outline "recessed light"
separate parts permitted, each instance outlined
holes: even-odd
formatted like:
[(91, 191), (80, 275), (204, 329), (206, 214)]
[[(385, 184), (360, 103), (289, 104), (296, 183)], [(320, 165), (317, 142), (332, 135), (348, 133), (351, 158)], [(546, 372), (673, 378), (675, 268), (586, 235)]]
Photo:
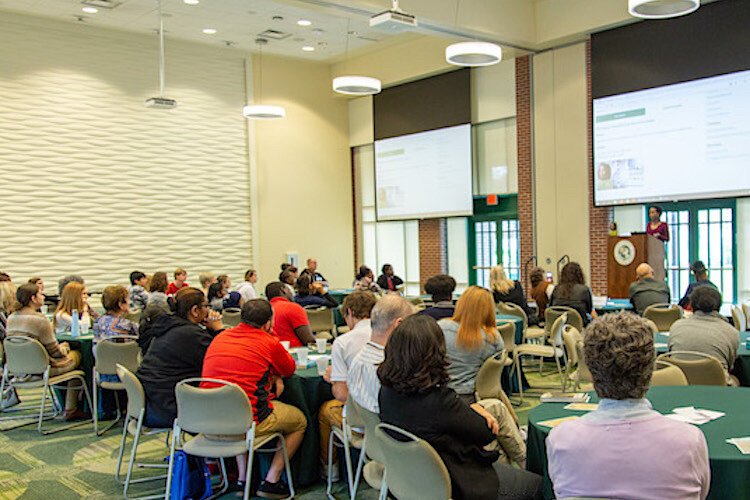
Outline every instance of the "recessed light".
[(202, 30), (203, 33), (209, 35), (213, 35), (217, 33), (217, 30), (212, 28), (206, 28)]
[(82, 8), (82, 11), (89, 14), (94, 14), (98, 12), (98, 9), (94, 7), (88, 6)]
[(184, 3), (188, 5), (196, 5), (200, 3), (200, 0), (183, 0), (183, 4)]
[(301, 19), (297, 21), (297, 24), (300, 26), (308, 26), (312, 25), (312, 22), (309, 20), (305, 19)]
[(302, 47), (302, 50), (307, 52), (311, 52), (315, 50), (315, 47), (307, 45)]

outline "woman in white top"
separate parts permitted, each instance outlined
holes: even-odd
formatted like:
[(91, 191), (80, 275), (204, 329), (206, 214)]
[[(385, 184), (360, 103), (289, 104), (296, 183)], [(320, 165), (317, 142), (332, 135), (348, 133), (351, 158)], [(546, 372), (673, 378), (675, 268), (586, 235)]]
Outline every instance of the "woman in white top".
[(72, 315), (73, 311), (77, 311), (82, 329), (87, 330), (91, 325), (91, 321), (90, 308), (87, 302), (87, 294), (85, 285), (77, 282), (71, 282), (66, 285), (61, 294), (59, 303), (55, 313), (53, 322), (56, 335), (70, 331), (72, 323)]

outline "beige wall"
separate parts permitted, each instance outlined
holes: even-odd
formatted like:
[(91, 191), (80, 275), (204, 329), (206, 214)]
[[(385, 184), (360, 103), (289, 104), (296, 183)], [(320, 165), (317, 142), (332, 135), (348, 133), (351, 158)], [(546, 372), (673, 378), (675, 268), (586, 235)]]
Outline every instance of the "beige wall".
[(554, 271), (553, 266), (560, 257), (567, 254), (581, 265), (589, 278), (590, 272), (588, 218), (587, 98), (586, 90), (585, 43), (575, 45), (538, 54), (533, 59), (534, 150), (535, 160), (535, 211), (536, 251), (540, 264)]
[[(278, 278), (279, 266), (288, 251), (298, 253), (303, 267), (305, 259), (311, 256), (317, 257), (320, 270), (335, 288), (350, 286), (354, 268), (353, 251), (351, 177), (347, 111), (347, 100), (334, 94), (331, 85), (329, 66), (278, 57), (263, 56), (263, 102), (283, 105), (286, 109), (286, 119), (253, 122), (258, 186), (257, 196), (259, 233), (258, 242), (260, 285)], [(258, 78), (260, 73), (256, 58), (254, 66), (256, 96), (259, 89)]]

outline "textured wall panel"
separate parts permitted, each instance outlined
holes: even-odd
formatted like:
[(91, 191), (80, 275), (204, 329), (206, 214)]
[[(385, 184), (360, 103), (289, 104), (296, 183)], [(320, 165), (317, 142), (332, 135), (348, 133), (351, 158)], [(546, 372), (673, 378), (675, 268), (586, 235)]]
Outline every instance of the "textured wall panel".
[(91, 289), (126, 281), (130, 270), (171, 272), (177, 265), (189, 269), (189, 281), (197, 285), (198, 271), (227, 272), (235, 281), (254, 260), (251, 247), (250, 193), (246, 124), (240, 110), (245, 100), (243, 54), (166, 41), (167, 96), (179, 101), (176, 110), (146, 109), (143, 101), (157, 94), (157, 37), (129, 35), (82, 26), (3, 14), (0, 20), (0, 122), (0, 270), (8, 272), (18, 281), (39, 274), (50, 283), (66, 273), (81, 273)]

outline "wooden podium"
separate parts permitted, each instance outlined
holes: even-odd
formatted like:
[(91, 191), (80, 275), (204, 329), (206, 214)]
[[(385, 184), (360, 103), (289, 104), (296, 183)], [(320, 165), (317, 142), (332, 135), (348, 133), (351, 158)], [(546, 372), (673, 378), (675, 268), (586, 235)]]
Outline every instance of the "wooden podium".
[(608, 297), (613, 298), (628, 298), (630, 284), (636, 280), (636, 267), (642, 263), (648, 263), (654, 270), (654, 279), (659, 280), (665, 280), (665, 244), (655, 237), (645, 234), (637, 234), (630, 236), (610, 236), (608, 242)]

